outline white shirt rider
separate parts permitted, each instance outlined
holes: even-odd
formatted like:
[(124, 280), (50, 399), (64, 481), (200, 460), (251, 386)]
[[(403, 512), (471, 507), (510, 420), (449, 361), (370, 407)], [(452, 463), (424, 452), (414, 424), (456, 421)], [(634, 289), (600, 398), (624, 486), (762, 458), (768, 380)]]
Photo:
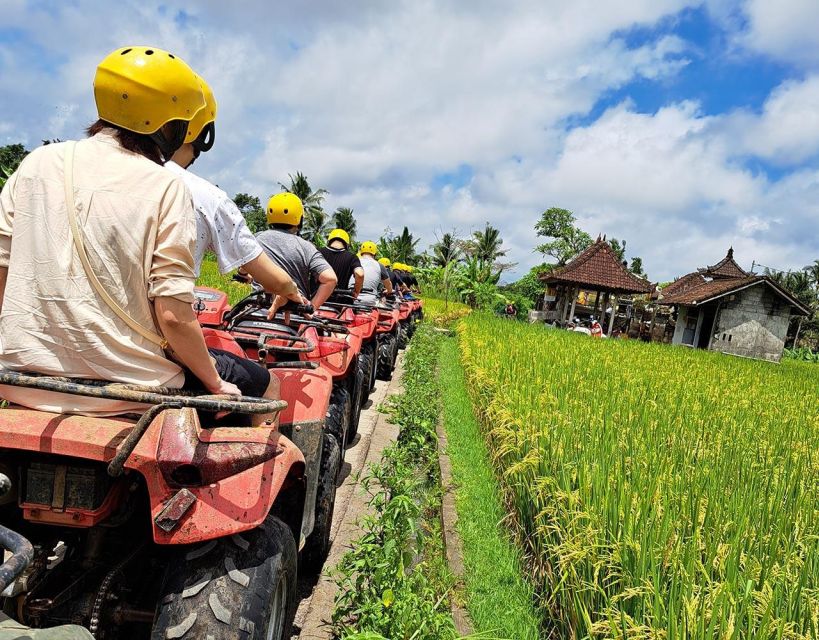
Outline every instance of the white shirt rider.
[(191, 193), (196, 214), (196, 242), (194, 254), (195, 274), (199, 277), (205, 252), (209, 250), (215, 252), (219, 273), (224, 274), (237, 269), (258, 257), (262, 252), (261, 246), (249, 229), (243, 216), (226, 192), (188, 170), (184, 169), (173, 161), (169, 161), (164, 166), (182, 178)]

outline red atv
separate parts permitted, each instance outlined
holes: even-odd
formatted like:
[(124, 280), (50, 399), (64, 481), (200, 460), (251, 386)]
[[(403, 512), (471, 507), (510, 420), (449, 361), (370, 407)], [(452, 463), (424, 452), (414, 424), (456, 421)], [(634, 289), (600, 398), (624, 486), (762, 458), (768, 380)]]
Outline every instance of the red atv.
[[(284, 401), (194, 395), (175, 389), (143, 387), (0, 372), (0, 384), (136, 402), (149, 407), (140, 415), (99, 418), (49, 413), (11, 406), (0, 411), (0, 473), (15, 481), (10, 491), (0, 498), (0, 523), (31, 540), (30, 564), (15, 577), (0, 570), (0, 579), (9, 582), (2, 594), (4, 610), (26, 625), (37, 628), (72, 623), (87, 627), (98, 638), (288, 638), (295, 609), (298, 548), (320, 547), (325, 533), (317, 531), (316, 508), (324, 433), (323, 420), (330, 386), (323, 372), (299, 367), (272, 369), (281, 382)], [(212, 414), (222, 412), (278, 414), (276, 420), (258, 428), (202, 427)]]
[[(209, 296), (199, 311), (200, 324), (208, 328), (218, 327), (222, 334), (237, 342), (246, 356), (271, 366), (285, 366), (292, 362), (313, 363), (329, 374), (332, 380), (332, 392), (327, 409), (326, 428), (335, 438), (340, 448), (342, 459), (357, 430), (362, 381), (358, 360), (362, 345), (361, 333), (367, 333), (358, 323), (365, 325), (367, 321), (352, 317), (335, 318), (335, 311), (329, 307), (316, 313), (312, 308), (281, 312), (270, 321), (267, 317), (271, 297), (262, 291), (252, 293), (231, 307), (224, 293), (211, 289), (197, 289), (197, 296)], [(206, 328), (206, 340), (209, 334)]]
[(375, 364), (377, 345), (378, 312), (374, 305), (364, 304), (353, 298), (350, 291), (337, 289), (328, 301), (321, 308), (317, 314), (329, 322), (345, 326), (348, 332), (348, 339), (358, 355), (355, 382), (352, 392), (355, 400), (351, 425), (350, 442), (357, 433), (360, 413), (375, 385)]

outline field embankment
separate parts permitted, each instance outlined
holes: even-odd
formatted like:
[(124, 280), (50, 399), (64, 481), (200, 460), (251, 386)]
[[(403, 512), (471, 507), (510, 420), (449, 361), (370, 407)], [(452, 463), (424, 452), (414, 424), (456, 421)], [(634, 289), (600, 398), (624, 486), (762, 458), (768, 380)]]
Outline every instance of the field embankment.
[(686, 349), (624, 341), (593, 340), (581, 335), (472, 314), (459, 323), (461, 354), (472, 398), (478, 409), (496, 470), (502, 480), (528, 560), (528, 573), (555, 623), (554, 632), (564, 637), (695, 638), (816, 638), (819, 634), (819, 461), (816, 444), (819, 437), (818, 372), (810, 366), (780, 366)]

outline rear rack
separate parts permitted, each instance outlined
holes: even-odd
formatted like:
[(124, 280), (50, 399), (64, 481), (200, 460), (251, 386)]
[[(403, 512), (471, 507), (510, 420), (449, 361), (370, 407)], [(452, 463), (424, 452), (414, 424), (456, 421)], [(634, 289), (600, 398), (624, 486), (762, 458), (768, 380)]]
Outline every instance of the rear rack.
[(0, 370), (0, 384), (44, 390), (83, 396), (153, 405), (142, 415), (119, 447), (108, 467), (109, 475), (116, 477), (122, 474), (124, 464), (155, 417), (165, 409), (191, 408), (212, 413), (226, 413), (261, 414), (278, 413), (288, 406), (286, 401), (251, 397), (201, 394), (180, 389), (126, 384), (95, 380), (74, 379)]

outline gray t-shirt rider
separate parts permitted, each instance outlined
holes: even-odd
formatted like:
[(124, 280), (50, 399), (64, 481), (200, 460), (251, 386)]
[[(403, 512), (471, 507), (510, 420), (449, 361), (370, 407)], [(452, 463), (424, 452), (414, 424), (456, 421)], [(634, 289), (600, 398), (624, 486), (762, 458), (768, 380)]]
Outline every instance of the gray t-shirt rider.
[(332, 268), (313, 244), (297, 235), (275, 229), (270, 229), (256, 234), (256, 238), (270, 259), (287, 272), (294, 281), (303, 297), (310, 298), (310, 276), (317, 277), (321, 272)]
[(366, 304), (374, 304), (378, 298), (377, 293), (382, 286), (382, 281), (389, 278), (388, 272), (384, 266), (368, 255), (363, 255), (360, 259), (361, 265), (365, 272), (364, 281), (361, 294), (359, 296), (359, 300)]

